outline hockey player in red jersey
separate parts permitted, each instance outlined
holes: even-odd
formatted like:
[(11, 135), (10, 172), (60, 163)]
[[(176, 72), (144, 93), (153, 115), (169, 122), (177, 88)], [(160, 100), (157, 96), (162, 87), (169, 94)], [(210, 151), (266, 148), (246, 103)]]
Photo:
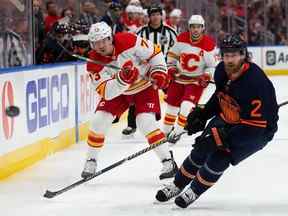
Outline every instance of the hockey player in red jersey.
[[(177, 38), (175, 45), (168, 51), (168, 58), (167, 62), (169, 75), (172, 80), (167, 91), (167, 96), (166, 100), (167, 104), (166, 114), (164, 120), (163, 131), (167, 134), (167, 138), (170, 143), (176, 143), (179, 139), (182, 132), (183, 132), (187, 117), (190, 112), (197, 104), (204, 90), (207, 86), (211, 76), (214, 71), (216, 65), (215, 54), (215, 43), (210, 37), (204, 34), (205, 22), (201, 15), (192, 15), (188, 22), (189, 26), (189, 31), (181, 33)], [(177, 121), (175, 125), (176, 118)]]
[[(160, 118), (160, 106), (158, 93), (158, 89), (166, 88), (168, 84), (167, 67), (160, 47), (155, 45), (148, 41), (131, 33), (118, 33), (112, 36), (111, 29), (105, 22), (100, 22), (92, 25), (88, 34), (88, 39), (92, 49), (89, 53), (89, 58), (103, 63), (104, 64), (87, 63), (87, 70), (92, 80), (92, 85), (101, 98), (93, 117), (87, 141), (88, 147), (87, 159), (81, 177), (86, 178), (92, 175), (96, 172), (99, 151), (103, 148), (106, 133), (111, 126), (114, 118), (118, 117), (128, 108), (131, 103), (135, 104), (136, 110), (136, 120), (138, 128), (145, 136), (150, 145), (165, 141), (165, 134), (158, 128), (156, 120)], [(167, 142), (154, 149), (163, 166), (159, 179), (173, 177), (177, 170), (177, 166), (173, 158), (172, 151), (169, 152)], [(113, 69), (102, 64), (114, 65), (122, 69), (119, 70)]]

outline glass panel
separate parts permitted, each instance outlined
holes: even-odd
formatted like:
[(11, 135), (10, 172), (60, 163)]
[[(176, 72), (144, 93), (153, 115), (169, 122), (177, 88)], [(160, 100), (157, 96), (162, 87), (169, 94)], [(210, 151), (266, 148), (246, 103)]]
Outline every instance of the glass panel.
[(32, 64), (33, 58), (32, 49), (33, 51), (32, 35), (31, 20), (31, 16), (27, 16), (31, 13), (31, 6), (29, 0), (1, 0), (0, 9), (0, 68), (5, 68), (17, 66), (24, 66)]
[(241, 33), (248, 41), (249, 45), (288, 45), (288, 0), (255, 0), (251, 1), (247, 0), (201, 0), (203, 1), (195, 0), (177, 0), (177, 7), (183, 9), (183, 23), (186, 28), (187, 26), (187, 21), (192, 14), (202, 14), (206, 22), (206, 32), (219, 41), (227, 33)]

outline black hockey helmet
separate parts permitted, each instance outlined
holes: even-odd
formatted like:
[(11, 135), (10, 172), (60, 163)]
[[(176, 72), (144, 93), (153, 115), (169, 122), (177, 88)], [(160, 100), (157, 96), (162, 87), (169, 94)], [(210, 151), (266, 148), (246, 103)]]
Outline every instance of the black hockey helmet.
[(148, 8), (147, 12), (149, 17), (150, 17), (152, 13), (157, 13), (158, 12), (162, 15), (163, 14), (162, 7), (158, 4), (153, 4)]
[(112, 2), (110, 6), (109, 7), (110, 10), (122, 10), (123, 8), (121, 4), (117, 2)]
[(56, 27), (55, 25), (54, 31), (55, 33), (59, 33), (66, 34), (70, 33), (70, 29), (71, 31), (69, 24), (67, 23), (57, 23), (59, 22), (55, 23)]
[(224, 53), (229, 52), (237, 52), (239, 51), (241, 55), (247, 55), (247, 45), (245, 41), (237, 34), (229, 34), (225, 36), (220, 45), (220, 52), (222, 57)]

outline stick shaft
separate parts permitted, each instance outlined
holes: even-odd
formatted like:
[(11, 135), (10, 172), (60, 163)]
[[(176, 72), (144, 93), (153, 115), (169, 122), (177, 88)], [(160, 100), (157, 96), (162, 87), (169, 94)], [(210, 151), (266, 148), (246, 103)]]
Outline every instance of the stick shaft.
[(89, 181), (94, 178), (114, 168), (119, 166), (127, 161), (131, 160), (153, 149), (157, 147), (162, 144), (166, 143), (166, 141), (162, 141), (162, 142), (157, 143), (149, 146), (149, 147), (143, 149), (127, 157), (122, 159), (99, 171), (90, 177), (83, 179), (80, 180), (57, 191), (51, 192), (53, 191), (46, 191), (46, 194), (45, 192), (44, 197), (48, 198), (52, 198), (63, 193), (72, 189), (84, 183)]

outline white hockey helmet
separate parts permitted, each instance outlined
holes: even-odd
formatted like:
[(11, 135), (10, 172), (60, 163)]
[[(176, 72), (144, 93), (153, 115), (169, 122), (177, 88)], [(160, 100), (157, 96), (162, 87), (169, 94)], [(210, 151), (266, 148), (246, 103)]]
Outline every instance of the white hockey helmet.
[(204, 29), (205, 27), (205, 22), (204, 18), (200, 15), (192, 15), (189, 20), (188, 23), (189, 26), (193, 24), (198, 24), (203, 26)]
[(172, 10), (169, 16), (170, 17), (176, 17), (180, 18), (182, 15), (182, 11), (179, 9), (176, 8)]
[(103, 39), (108, 37), (112, 37), (112, 30), (110, 26), (105, 22), (102, 21), (95, 24), (92, 24), (89, 30), (88, 36), (88, 40), (91, 42), (95, 42)]

